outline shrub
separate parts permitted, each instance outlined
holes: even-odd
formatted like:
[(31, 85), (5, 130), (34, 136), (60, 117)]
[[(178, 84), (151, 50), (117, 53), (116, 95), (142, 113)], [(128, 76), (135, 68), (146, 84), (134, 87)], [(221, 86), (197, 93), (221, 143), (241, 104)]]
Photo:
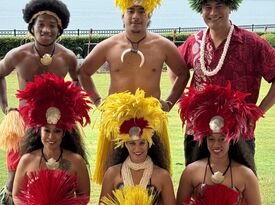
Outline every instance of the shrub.
[(261, 36), (264, 40), (265, 39), (268, 43), (270, 43), (273, 48), (275, 48), (275, 33), (266, 33)]

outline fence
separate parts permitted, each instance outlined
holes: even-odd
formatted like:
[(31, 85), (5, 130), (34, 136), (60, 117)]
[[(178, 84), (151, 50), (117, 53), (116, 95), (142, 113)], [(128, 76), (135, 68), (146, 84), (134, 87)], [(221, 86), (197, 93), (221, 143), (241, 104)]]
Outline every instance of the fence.
[[(123, 29), (110, 29), (98, 30), (94, 29), (86, 30), (77, 29), (75, 30), (64, 30), (64, 35), (75, 36), (79, 36), (88, 35), (92, 33), (94, 34), (103, 35), (113, 35), (119, 33), (123, 31)], [(179, 27), (177, 28), (169, 28), (151, 29), (147, 29), (150, 31), (156, 33), (169, 33), (174, 32), (178, 33), (187, 32), (193, 32), (206, 28), (204, 27)], [(264, 32), (271, 31), (275, 31), (275, 24), (265, 24), (257, 25), (251, 24), (253, 25), (239, 25), (239, 27), (252, 31), (260, 31)], [(0, 30), (0, 36), (23, 36), (27, 34), (27, 30), (20, 30), (14, 29), (12, 30)]]

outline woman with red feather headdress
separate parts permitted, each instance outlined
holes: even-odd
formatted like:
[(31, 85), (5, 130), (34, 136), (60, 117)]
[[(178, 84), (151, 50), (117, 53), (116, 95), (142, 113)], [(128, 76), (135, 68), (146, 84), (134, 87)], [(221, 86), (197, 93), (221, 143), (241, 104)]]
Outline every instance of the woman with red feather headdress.
[(90, 122), (88, 112), (90, 108), (90, 101), (86, 99), (87, 95), (81, 88), (76, 86), (73, 82), (64, 80), (64, 78), (60, 78), (53, 74), (44, 74), (35, 78), (34, 82), (31, 82), (27, 85), (25, 90), (19, 90), (16, 97), (26, 102), (25, 106), (20, 107), (19, 111), (28, 127), (21, 146), (22, 157), (19, 162), (14, 181), (13, 194), (15, 204), (42, 205), (56, 204), (61, 205), (78, 205), (89, 203), (90, 187), (90, 183), (87, 165), (88, 163), (85, 150), (81, 140), (80, 131), (75, 124), (78, 123), (85, 125)]
[(193, 129), (194, 139), (198, 141), (200, 146), (192, 152), (193, 162), (186, 167), (182, 174), (177, 194), (177, 205), (239, 205), (243, 204), (252, 205), (261, 205), (259, 187), (256, 175), (254, 160), (248, 146), (245, 142), (245, 136), (251, 136), (249, 133), (253, 132), (257, 119), (263, 116), (263, 112), (254, 104), (245, 102), (245, 98), (248, 94), (232, 90), (229, 83), (227, 87), (223, 87), (216, 85), (206, 85), (203, 89), (199, 91), (191, 87), (188, 93), (184, 96), (180, 102), (180, 115), (183, 123), (187, 122), (191, 124)]

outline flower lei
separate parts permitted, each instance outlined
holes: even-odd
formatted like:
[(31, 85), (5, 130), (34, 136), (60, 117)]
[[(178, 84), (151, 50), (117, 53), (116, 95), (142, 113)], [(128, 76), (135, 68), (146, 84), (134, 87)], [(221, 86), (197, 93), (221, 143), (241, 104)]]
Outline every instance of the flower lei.
[(139, 183), (139, 185), (140, 185), (146, 188), (152, 175), (153, 171), (153, 163), (150, 157), (148, 155), (145, 161), (141, 163), (136, 163), (132, 162), (129, 156), (127, 158), (122, 165), (122, 169), (121, 171), (124, 184), (124, 186), (134, 186), (133, 177), (132, 179), (131, 169), (135, 170), (139, 170), (144, 169), (143, 175)]
[(204, 58), (205, 50), (206, 36), (208, 29), (207, 30), (203, 32), (203, 35), (200, 47), (200, 59), (201, 69), (204, 74), (204, 75), (208, 76), (212, 76), (217, 74), (221, 69), (228, 50), (231, 39), (233, 33), (234, 27), (234, 25), (231, 25), (230, 30), (228, 34), (227, 39), (224, 46), (223, 52), (220, 59), (218, 64), (214, 70), (210, 71), (207, 70), (205, 66), (205, 62)]

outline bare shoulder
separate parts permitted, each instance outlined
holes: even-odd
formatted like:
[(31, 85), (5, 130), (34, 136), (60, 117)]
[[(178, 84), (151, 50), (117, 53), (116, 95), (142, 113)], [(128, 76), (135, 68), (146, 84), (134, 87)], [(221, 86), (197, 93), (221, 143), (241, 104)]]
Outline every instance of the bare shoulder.
[(168, 178), (170, 178), (170, 175), (168, 171), (167, 170), (160, 167), (156, 165), (154, 165), (153, 170), (153, 174), (159, 178), (163, 179)]
[(75, 162), (83, 162), (85, 161), (81, 155), (77, 153), (72, 152), (68, 150), (64, 150), (63, 153), (63, 157), (70, 161)]
[(108, 168), (105, 174), (111, 176), (115, 176), (119, 174), (120, 174), (121, 170), (121, 168), (122, 164), (118, 164), (113, 166), (112, 166)]
[(232, 165), (231, 166), (234, 174), (235, 174), (242, 179), (247, 180), (254, 178), (256, 178), (256, 176), (252, 170), (248, 167), (239, 163), (238, 163), (234, 161), (232, 161)]
[(58, 43), (57, 42), (56, 47), (58, 54), (62, 54), (60, 55), (65, 56), (71, 58), (76, 58), (75, 53), (71, 50)]
[(114, 45), (119, 43), (120, 41), (121, 43), (122, 37), (122, 33), (121, 33), (114, 35), (104, 40), (99, 43), (98, 43), (96, 47), (104, 47), (104, 48), (108, 47), (112, 48)]
[(155, 45), (166, 46), (170, 46), (175, 47), (175, 45), (168, 39), (158, 34), (150, 32), (148, 32), (148, 37), (152, 43), (158, 43)]
[(186, 172), (194, 173), (192, 172), (196, 170), (197, 170), (197, 171), (205, 168), (207, 163), (206, 159), (200, 159), (202, 160), (198, 160), (192, 163), (189, 164), (189, 166), (188, 164), (184, 170)]
[(19, 59), (24, 59), (24, 56), (27, 56), (31, 54), (32, 56), (33, 50), (33, 43), (29, 43), (22, 45), (18, 47), (11, 49), (6, 55), (6, 57), (10, 57), (14, 60)]

